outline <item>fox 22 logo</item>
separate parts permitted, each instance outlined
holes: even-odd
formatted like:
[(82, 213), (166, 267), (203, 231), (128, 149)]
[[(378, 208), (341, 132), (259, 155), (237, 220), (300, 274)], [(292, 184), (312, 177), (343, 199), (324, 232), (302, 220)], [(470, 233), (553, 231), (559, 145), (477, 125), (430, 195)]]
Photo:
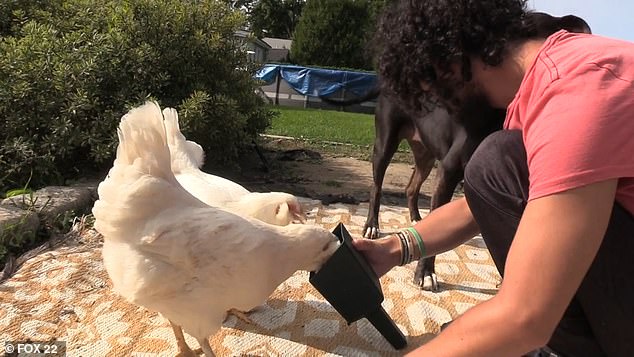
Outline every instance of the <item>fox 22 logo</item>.
[(36, 342), (38, 341), (8, 341), (4, 343), (5, 356), (66, 356), (66, 344), (62, 341)]

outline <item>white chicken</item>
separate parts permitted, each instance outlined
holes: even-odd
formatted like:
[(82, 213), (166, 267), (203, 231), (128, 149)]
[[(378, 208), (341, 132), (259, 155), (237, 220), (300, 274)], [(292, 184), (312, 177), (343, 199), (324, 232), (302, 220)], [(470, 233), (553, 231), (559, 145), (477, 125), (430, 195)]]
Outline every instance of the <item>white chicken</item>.
[(183, 189), (175, 178), (170, 166), (170, 157), (161, 110), (156, 103), (150, 102), (127, 113), (121, 120), (118, 131), (119, 143), (115, 161), (106, 178), (98, 187), (99, 197), (92, 210), (95, 218), (94, 228), (104, 236), (103, 254), (104, 264), (116, 292), (131, 302), (160, 313), (168, 319), (174, 330), (179, 349), (182, 353), (193, 353), (184, 340), (182, 329), (196, 338), (206, 356), (214, 356), (207, 337), (218, 331), (228, 310), (235, 309), (246, 311), (263, 303), (278, 285), (298, 270), (317, 270), (339, 246), (336, 236), (321, 227), (301, 224), (282, 226), (271, 225), (252, 218), (245, 218), (221, 209), (208, 206)]
[(185, 138), (180, 129), (177, 110), (170, 108), (164, 108), (163, 113), (171, 157), (171, 168), (178, 182), (190, 193), (208, 205), (228, 209), (237, 214), (256, 218), (270, 224), (286, 225), (296, 220), (305, 223), (305, 216), (302, 208), (297, 198), (291, 194), (280, 192), (271, 192), (265, 193), (251, 192), (237, 183), (221, 177), (203, 172), (200, 168), (204, 160), (204, 151), (200, 145)]

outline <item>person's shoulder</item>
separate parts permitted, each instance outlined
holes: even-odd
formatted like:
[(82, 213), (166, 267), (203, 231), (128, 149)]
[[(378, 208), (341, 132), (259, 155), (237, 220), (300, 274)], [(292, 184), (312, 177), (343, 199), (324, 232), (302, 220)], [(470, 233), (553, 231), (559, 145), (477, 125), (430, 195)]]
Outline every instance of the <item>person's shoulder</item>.
[(554, 71), (557, 78), (572, 77), (577, 77), (580, 73), (601, 68), (611, 71), (617, 76), (634, 80), (634, 43), (622, 40), (591, 34), (572, 33), (562, 30), (549, 37), (540, 55), (542, 60), (548, 62)]

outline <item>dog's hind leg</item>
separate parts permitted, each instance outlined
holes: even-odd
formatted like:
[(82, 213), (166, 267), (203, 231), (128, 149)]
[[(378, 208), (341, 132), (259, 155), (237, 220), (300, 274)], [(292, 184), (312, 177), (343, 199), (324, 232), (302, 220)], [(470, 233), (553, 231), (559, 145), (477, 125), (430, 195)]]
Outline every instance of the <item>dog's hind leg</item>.
[(435, 163), (435, 159), (432, 153), (419, 141), (410, 140), (412, 141), (408, 141), (415, 159), (415, 168), (406, 189), (407, 202), (409, 211), (411, 223), (415, 223), (421, 220), (418, 204), (419, 195), (422, 184), (428, 177)]

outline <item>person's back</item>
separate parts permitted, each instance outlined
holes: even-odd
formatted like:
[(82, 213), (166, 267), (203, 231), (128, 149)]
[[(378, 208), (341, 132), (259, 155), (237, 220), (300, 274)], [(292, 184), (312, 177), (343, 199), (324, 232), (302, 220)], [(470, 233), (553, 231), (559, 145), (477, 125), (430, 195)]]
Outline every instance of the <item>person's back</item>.
[(612, 177), (620, 177), (616, 200), (634, 215), (634, 139), (634, 81), (634, 43), (594, 35), (576, 34), (561, 31), (551, 36), (544, 44), (533, 64), (527, 72), (514, 100), (509, 106), (505, 128), (522, 130), (530, 171), (530, 200)]

